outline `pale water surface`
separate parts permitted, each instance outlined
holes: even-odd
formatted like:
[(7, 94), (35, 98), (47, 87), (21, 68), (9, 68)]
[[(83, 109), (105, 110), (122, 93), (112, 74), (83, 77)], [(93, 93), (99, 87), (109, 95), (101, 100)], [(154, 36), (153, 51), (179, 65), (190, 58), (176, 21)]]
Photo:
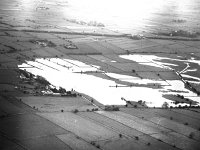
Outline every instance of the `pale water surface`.
[[(166, 82), (150, 80), (146, 79), (142, 79), (135, 77), (113, 73), (102, 72), (102, 74), (106, 75), (118, 80), (125, 81), (132, 83), (144, 84), (151, 83), (158, 83), (161, 85), (165, 84), (169, 84), (171, 86), (163, 86), (162, 89), (154, 89), (147, 87), (128, 87), (124, 85), (116, 84), (115, 81), (104, 78), (97, 77), (92, 75), (84, 74), (84, 72), (89, 71), (100, 71), (98, 66), (93, 66), (77, 61), (70, 60), (66, 59), (53, 58), (49, 59), (36, 59), (36, 62), (32, 61), (28, 61), (26, 64), (19, 65), (19, 68), (29, 66), (29, 64), (37, 67), (41, 69), (33, 68), (26, 68), (26, 70), (36, 75), (39, 75), (44, 77), (52, 84), (59, 87), (60, 86), (64, 87), (67, 90), (71, 90), (72, 88), (77, 91), (88, 95), (94, 98), (103, 104), (108, 104), (112, 105), (116, 104), (121, 105), (126, 103), (120, 99), (123, 97), (127, 100), (136, 101), (141, 100), (146, 101), (147, 105), (151, 107), (155, 106), (160, 107), (166, 100), (171, 106), (175, 106), (171, 102), (171, 101), (166, 99), (162, 97), (163, 93), (162, 90), (178, 90), (184, 91), (183, 96), (197, 96), (194, 93), (186, 89), (185, 88), (183, 82), (179, 80), (171, 80)], [(37, 62), (42, 62), (43, 63), (59, 70), (56, 70), (38, 63)], [(177, 94), (173, 92), (172, 93), (168, 92), (168, 94)]]

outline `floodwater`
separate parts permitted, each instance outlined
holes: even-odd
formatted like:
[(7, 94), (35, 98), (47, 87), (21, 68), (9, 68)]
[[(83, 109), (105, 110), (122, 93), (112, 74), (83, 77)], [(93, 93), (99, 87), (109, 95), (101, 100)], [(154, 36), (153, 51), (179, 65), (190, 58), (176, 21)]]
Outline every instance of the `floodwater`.
[[(53, 58), (47, 59), (36, 59), (36, 61), (29, 61), (17, 67), (22, 68), (27, 67), (26, 70), (36, 75), (39, 75), (44, 77), (52, 84), (59, 87), (59, 86), (63, 87), (67, 90), (71, 90), (72, 88), (77, 91), (88, 95), (99, 101), (101, 103), (105, 105), (123, 105), (126, 103), (120, 99), (123, 97), (127, 100), (134, 101), (140, 101), (138, 100), (146, 101), (146, 104), (150, 107), (161, 107), (164, 102), (169, 102), (170, 106), (174, 106), (171, 101), (166, 99), (162, 96), (164, 91), (168, 91), (168, 95), (169, 94), (177, 94), (173, 92), (171, 93), (170, 90), (184, 91), (185, 92), (181, 95), (193, 97), (197, 96), (190, 91), (185, 88), (183, 82), (179, 80), (172, 80), (164, 82), (162, 81), (156, 81), (152, 80), (142, 79), (135, 77), (113, 73), (104, 72), (100, 70), (98, 66), (88, 65), (84, 63), (67, 59)], [(125, 85), (116, 83), (115, 80), (119, 80), (134, 83), (140, 84), (155, 83), (162, 85), (162, 89), (154, 89), (147, 87), (137, 87), (135, 86), (129, 87)], [(97, 72), (102, 74), (102, 78), (92, 75), (86, 74), (87, 71)], [(30, 68), (29, 64), (37, 67), (41, 69), (34, 68)], [(42, 66), (40, 63), (46, 64)], [(166, 84), (170, 84), (167, 87)], [(106, 78), (109, 76), (110, 78)]]
[[(84, 27), (77, 23), (83, 21), (85, 22), (96, 21), (104, 24), (106, 29), (121, 33), (138, 34), (151, 33), (176, 30), (182, 29), (183, 30), (196, 32), (200, 30), (200, 1), (198, 0), (116, 0), (48, 0), (15, 0), (8, 3), (6, 0), (0, 0), (0, 15), (1, 21), (5, 24), (19, 25), (20, 29), (24, 27), (37, 28), (41, 27), (43, 25), (47, 25), (55, 30), (60, 27), (67, 27), (64, 29), (75, 29), (71, 31)], [(184, 88), (184, 84), (180, 81), (157, 81), (142, 79), (135, 77), (121, 75), (112, 73), (106, 73), (99, 69), (100, 66), (90, 66), (81, 62), (70, 60), (54, 59), (38, 59), (35, 61), (29, 61), (21, 66), (30, 66), (26, 64), (31, 64), (42, 69), (32, 68), (27, 68), (27, 71), (43, 76), (53, 84), (57, 86), (61, 86), (69, 90), (73, 88), (80, 92), (90, 95), (99, 101), (104, 104), (125, 104), (121, 100), (121, 96), (128, 100), (138, 101), (139, 100), (147, 101), (150, 106), (160, 106), (166, 99), (162, 97), (162, 93), (160, 89), (154, 89), (147, 87), (129, 87), (122, 85), (116, 85), (116, 80), (132, 83), (143, 84), (153, 83), (161, 85), (164, 91), (169, 90), (166, 88), (184, 90), (187, 96), (194, 96), (194, 93)], [(152, 58), (145, 56), (122, 56), (124, 58), (134, 60), (140, 60), (144, 57), (143, 62), (137, 62), (142, 65), (146, 65), (145, 60), (146, 58), (152, 62), (147, 64), (154, 67), (158, 67), (173, 70), (172, 68), (178, 65), (175, 63), (164, 63), (158, 60), (163, 59), (155, 56), (151, 56)], [(190, 70), (189, 63), (194, 63), (199, 65), (199, 60), (192, 59), (187, 61), (188, 65), (180, 72), (182, 73), (195, 71), (197, 70)], [(106, 78), (102, 78), (92, 75), (86, 74), (85, 71), (98, 71)], [(75, 23), (70, 24), (70, 20), (76, 20)], [(49, 66), (42, 65), (40, 62)], [(167, 86), (169, 82), (171, 86)], [(196, 79), (199, 77), (192, 77)]]
[[(131, 60), (137, 62), (142, 65), (147, 65), (170, 70), (174, 70), (173, 67), (177, 67), (178, 65), (177, 66), (176, 62), (181, 62), (182, 64), (187, 66), (182, 70), (177, 73), (181, 74), (184, 77), (186, 77), (197, 80), (199, 80), (194, 83), (200, 84), (200, 78), (197, 76), (192, 76), (185, 74), (188, 72), (196, 72), (200, 71), (196, 68), (193, 68), (191, 69), (192, 66), (190, 66), (191, 62), (193, 64), (197, 64), (195, 65), (200, 66), (200, 60), (198, 60), (192, 57), (189, 59), (180, 59), (183, 57), (178, 58), (174, 59), (176, 58), (161, 57), (153, 55), (143, 55), (136, 54), (132, 55), (121, 55), (120, 57)], [(161, 61), (164, 60), (169, 60), (173, 63), (165, 63)], [(189, 82), (191, 82), (190, 80)]]

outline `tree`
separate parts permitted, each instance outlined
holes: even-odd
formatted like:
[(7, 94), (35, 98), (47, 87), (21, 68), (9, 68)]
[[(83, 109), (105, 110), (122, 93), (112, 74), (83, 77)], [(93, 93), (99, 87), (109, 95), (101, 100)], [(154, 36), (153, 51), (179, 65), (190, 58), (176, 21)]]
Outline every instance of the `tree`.
[(193, 133), (192, 131), (189, 135), (189, 138), (193, 139), (195, 135), (194, 131)]
[(166, 108), (165, 109), (169, 108), (169, 104), (166, 102), (165, 102), (162, 104), (162, 108)]

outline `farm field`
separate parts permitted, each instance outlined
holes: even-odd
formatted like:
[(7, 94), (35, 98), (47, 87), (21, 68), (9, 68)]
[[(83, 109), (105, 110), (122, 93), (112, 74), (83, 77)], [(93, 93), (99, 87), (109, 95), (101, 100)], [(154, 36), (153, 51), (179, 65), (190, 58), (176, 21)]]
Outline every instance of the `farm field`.
[[(114, 143), (117, 144), (117, 141), (119, 142), (117, 147), (120, 148), (120, 144), (122, 146), (125, 141), (127, 146), (128, 148), (132, 147), (130, 142), (136, 142), (135, 139), (135, 137), (139, 137), (140, 141), (140, 143), (143, 145), (140, 147), (145, 146), (149, 143), (151, 143), (151, 148), (159, 148), (174, 149), (168, 145), (164, 143), (159, 142), (157, 139), (153, 138), (149, 135), (146, 135), (146, 134), (128, 126), (113, 119), (111, 119), (108, 117), (106, 117), (97, 113), (87, 112), (82, 112), (78, 114), (86, 119), (88, 119), (91, 121), (93, 121), (107, 128), (116, 132), (129, 139), (129, 140), (123, 140), (124, 142), (120, 143), (122, 142), (118, 140), (115, 141), (108, 141), (100, 143), (104, 148), (106, 143), (107, 144), (109, 145), (112, 144), (114, 145)], [(109, 150), (109, 146), (106, 145), (106, 146)], [(132, 140), (130, 140), (131, 137)]]
[[(99, 112), (101, 114), (108, 117), (125, 124), (128, 126), (140, 131), (143, 132), (148, 135), (148, 134), (153, 137), (164, 142), (173, 146), (174, 145), (181, 149), (195, 149), (198, 147), (199, 143), (199, 142), (190, 139), (178, 133), (173, 131), (168, 128), (163, 127), (160, 123), (158, 127), (158, 125), (153, 128), (151, 127), (154, 127), (150, 124), (153, 122), (149, 122), (145, 120), (139, 119), (135, 117), (132, 117), (126, 114), (119, 112), (115, 113)], [(180, 143), (175, 140), (176, 138), (180, 138), (180, 139), (185, 142)], [(136, 122), (140, 122), (141, 123), (140, 125), (136, 123)], [(150, 133), (149, 131), (151, 131), (155, 134)], [(190, 144), (192, 143), (192, 147), (189, 146), (191, 146)], [(161, 132), (158, 130), (162, 130)], [(146, 129), (148, 128), (148, 131)], [(128, 120), (125, 119), (130, 119)], [(197, 137), (198, 139), (198, 134)], [(123, 119), (122, 117), (123, 115)], [(156, 127), (158, 128), (155, 128)]]
[(113, 139), (118, 137), (118, 135), (114, 132), (107, 129), (101, 126), (91, 122), (78, 116), (77, 115), (70, 112), (65, 112), (63, 113), (44, 113), (38, 114), (41, 116), (51, 121), (65, 129), (76, 134), (77, 135), (82, 138), (89, 142), (93, 141)]
[(37, 109), (42, 112), (60, 112), (61, 110), (66, 111), (72, 111), (76, 109), (80, 110), (81, 111), (86, 111), (86, 109), (94, 109), (95, 107), (89, 102), (81, 97), (74, 98), (72, 97), (65, 98), (61, 97), (51, 97), (45, 96), (47, 97), (42, 96), (38, 97), (34, 96), (30, 96), (26, 97), (19, 97), (17, 98), (23, 100), (21, 101), (33, 108)]
[[(140, 118), (143, 118), (149, 120), (153, 119), (157, 117), (165, 119), (171, 120), (178, 123), (184, 125), (182, 124), (188, 123), (188, 126), (193, 128), (197, 130), (199, 130), (199, 120), (197, 118), (193, 118), (184, 114), (182, 114), (180, 109), (176, 110), (178, 111), (166, 109), (136, 109), (126, 108), (128, 109), (121, 108), (120, 110), (129, 114), (136, 116)], [(190, 111), (191, 110), (187, 110), (188, 114)]]
[[(124, 109), (123, 111), (134, 116), (136, 116), (140, 118), (144, 118), (144, 119), (154, 123), (158, 125), (160, 125), (166, 128), (183, 135), (188, 136), (192, 133), (194, 133), (194, 139), (199, 140), (199, 133), (200, 133), (198, 129), (194, 129), (194, 128), (188, 126), (189, 123), (186, 124), (186, 122), (184, 123), (185, 124), (174, 121), (174, 117), (172, 116), (168, 120), (168, 118), (164, 116), (162, 117), (158, 115), (160, 114), (155, 114), (151, 113), (151, 111), (148, 112), (144, 110), (139, 110), (135, 109), (135, 110), (128, 109)], [(186, 120), (184, 121), (188, 121), (190, 120)]]
[(89, 143), (87, 143), (87, 142), (72, 134), (65, 134), (63, 135), (57, 135), (58, 138), (65, 143), (69, 145), (72, 149), (77, 150), (81, 149), (84, 150), (91, 150), (89, 149), (93, 150), (97, 150), (99, 149)]

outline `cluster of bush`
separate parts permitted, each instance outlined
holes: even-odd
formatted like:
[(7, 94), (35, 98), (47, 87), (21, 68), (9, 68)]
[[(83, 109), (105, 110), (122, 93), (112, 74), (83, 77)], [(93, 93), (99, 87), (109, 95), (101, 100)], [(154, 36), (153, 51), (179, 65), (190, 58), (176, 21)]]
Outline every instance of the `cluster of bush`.
[(31, 73), (26, 71), (27, 70), (21, 70), (20, 68), (19, 72), (21, 76), (22, 75), (25, 77), (23, 78), (29, 79), (27, 80), (33, 79), (37, 82), (45, 86), (47, 86), (51, 84), (43, 77), (38, 75), (36, 76)]
[(43, 47), (48, 47), (46, 46), (51, 47), (56, 47), (56, 44), (50, 41), (46, 40), (30, 40), (31, 43), (37, 44)]
[(75, 44), (71, 43), (67, 44), (66, 43), (63, 47), (67, 49), (78, 49), (78, 48)]
[(182, 30), (177, 30), (173, 31), (169, 32), (171, 33), (167, 33), (161, 32), (157, 33), (157, 35), (168, 36), (178, 36), (190, 38), (195, 38), (199, 36), (200, 36), (200, 32), (190, 32)]
[(83, 25), (93, 26), (98, 27), (104, 27), (106, 26), (102, 23), (95, 21), (91, 21), (87, 22), (74, 19), (64, 19), (69, 22), (78, 24)]
[(41, 84), (47, 86), (51, 84), (43, 77), (38, 75), (37, 75), (35, 79), (37, 82)]
[(144, 39), (144, 36), (142, 35), (132, 35), (130, 38), (134, 40), (139, 40)]
[(200, 33), (196, 32), (197, 33), (192, 33), (187, 31), (181, 30), (174, 30), (176, 31), (172, 31), (170, 34), (170, 36), (179, 36), (193, 38), (198, 37), (196, 36), (200, 35)]
[(177, 108), (181, 109), (190, 108), (200, 108), (200, 106), (196, 105), (198, 106), (186, 106), (188, 105), (183, 106), (179, 105), (178, 107), (176, 106), (177, 107), (170, 106), (170, 108)]
[(55, 88), (51, 88), (51, 91), (55, 93), (63, 93), (63, 94), (67, 92), (64, 88), (60, 87), (58, 88), (60, 89)]
[(182, 23), (186, 22), (186, 20), (180, 19), (173, 19), (172, 22), (178, 23)]
[[(180, 98), (186, 101), (187, 104), (188, 103), (190, 104), (190, 108), (192, 104), (192, 100), (191, 100), (187, 98), (186, 98), (182, 95), (177, 94), (176, 96), (179, 98)], [(175, 101), (174, 104), (176, 104), (176, 105), (180, 103), (185, 103), (185, 102), (183, 102)]]
[(23, 70), (19, 69), (19, 72), (21, 76), (22, 74), (25, 78), (29, 79), (34, 77), (34, 75), (33, 74), (28, 72), (25, 70)]
[(60, 96), (68, 96), (73, 97), (77, 97), (78, 94), (74, 93), (73, 93), (70, 91), (65, 91), (67, 90), (61, 87), (58, 88), (58, 89), (54, 87), (55, 88), (51, 88), (50, 86), (50, 90), (54, 93), (58, 93), (62, 95)]
[(105, 106), (105, 111), (119, 111), (119, 107), (113, 105), (111, 106)]

